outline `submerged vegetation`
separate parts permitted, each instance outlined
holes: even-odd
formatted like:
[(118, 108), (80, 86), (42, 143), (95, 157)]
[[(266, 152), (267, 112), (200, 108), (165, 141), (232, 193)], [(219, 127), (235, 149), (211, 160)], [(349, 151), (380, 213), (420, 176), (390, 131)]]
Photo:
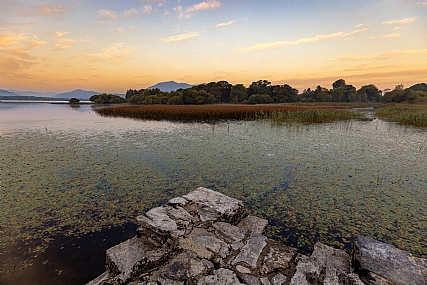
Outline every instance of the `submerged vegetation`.
[(363, 116), (359, 113), (348, 110), (344, 110), (345, 107), (322, 106), (297, 106), (275, 105), (226, 105), (222, 104), (220, 105), (202, 105), (204, 106), (190, 105), (181, 106), (173, 105), (128, 106), (121, 106), (96, 109), (97, 113), (103, 116), (124, 117), (139, 119), (179, 121), (186, 122), (196, 121), (201, 122), (209, 122), (221, 120), (252, 120), (263, 119), (272, 120), (278, 123), (321, 123), (339, 120), (349, 120)]
[(395, 122), (406, 125), (412, 125), (418, 127), (427, 127), (427, 104), (421, 104), (417, 105), (413, 104), (393, 104), (391, 105), (386, 105), (381, 107), (376, 113), (377, 116), (385, 120)]

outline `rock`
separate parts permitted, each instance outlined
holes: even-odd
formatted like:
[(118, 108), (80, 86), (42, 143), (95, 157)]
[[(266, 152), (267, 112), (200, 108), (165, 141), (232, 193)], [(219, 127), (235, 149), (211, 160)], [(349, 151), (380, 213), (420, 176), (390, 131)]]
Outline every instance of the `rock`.
[(274, 276), (271, 280), (272, 285), (282, 285), (286, 283), (287, 279), (287, 277), (281, 273), (278, 273), (278, 274)]
[(319, 265), (316, 260), (306, 256), (299, 255), (297, 258), (297, 264), (296, 271), (293, 277), (291, 278), (290, 285), (305, 285), (320, 284), (322, 268)]
[(117, 282), (127, 282), (159, 265), (168, 258), (168, 251), (164, 249), (160, 249), (146, 243), (141, 238), (135, 237), (107, 250), (106, 259), (106, 268), (110, 277), (114, 277)]
[(286, 246), (280, 243), (268, 239), (269, 248), (267, 253), (264, 257), (260, 270), (260, 273), (267, 274), (281, 268), (284, 270), (291, 267), (290, 263), (292, 263), (297, 251), (294, 249)]
[(215, 210), (208, 207), (205, 207), (200, 209), (196, 212), (199, 214), (199, 217), (202, 222), (213, 221), (217, 221), (220, 216)]
[(251, 270), (250, 269), (240, 265), (238, 265), (237, 264), (236, 269), (238, 272), (247, 274), (251, 273)]
[(263, 285), (271, 285), (271, 284), (268, 278), (266, 277), (262, 277), (264, 278), (260, 278), (260, 280), (262, 284)]
[(209, 236), (194, 236), (194, 239), (200, 243), (205, 247), (223, 258), (225, 258), (228, 256), (230, 249), (228, 244), (223, 241), (216, 238), (217, 237)]
[(214, 254), (205, 247), (205, 246), (193, 239), (193, 236), (187, 236), (189, 237), (181, 238), (180, 237), (179, 242), (178, 246), (183, 249), (185, 250), (189, 250), (195, 253), (198, 257), (202, 258), (211, 259), (213, 255)]
[(188, 202), (187, 200), (181, 197), (177, 197), (175, 198), (174, 198), (168, 201), (168, 204), (173, 205), (178, 205), (183, 206), (187, 204)]
[(258, 259), (263, 249), (266, 245), (266, 237), (261, 235), (257, 233), (252, 233), (246, 244), (241, 250), (232, 263), (234, 265), (240, 262), (243, 262), (253, 268), (256, 268), (257, 266)]
[(166, 272), (166, 277), (167, 277), (174, 280), (187, 280), (188, 278), (187, 272), (187, 268), (185, 264), (184, 263), (180, 261), (176, 261), (170, 266)]
[(220, 215), (219, 219), (234, 224), (240, 221), (243, 216), (246, 212), (246, 208), (242, 201), (229, 197), (220, 193), (203, 187), (200, 187), (195, 190), (182, 197), (190, 202), (192, 202), (213, 209)]
[(370, 271), (389, 280), (394, 283), (401, 285), (409, 284), (414, 285), (424, 285), (426, 284), (420, 268), (416, 261), (412, 256), (412, 255), (391, 245), (377, 241), (371, 238), (359, 235), (355, 244), (354, 260), (358, 263), (360, 267), (359, 269)]
[(234, 243), (242, 241), (245, 237), (247, 231), (246, 229), (231, 225), (232, 224), (221, 222), (217, 222), (212, 225), (213, 227), (216, 231), (218, 237), (221, 238), (229, 243)]
[(103, 281), (106, 281), (109, 277), (109, 275), (107, 271), (105, 272), (88, 283), (85, 285), (101, 285)]
[(334, 268), (340, 270), (344, 272), (350, 272), (350, 257), (345, 251), (333, 248), (329, 246), (325, 245), (321, 243), (316, 243), (313, 252), (310, 256), (316, 258), (320, 265), (324, 267), (329, 267)]
[(253, 276), (248, 274), (243, 274), (241, 275), (244, 282), (249, 285), (261, 285), (261, 280), (260, 282), (259, 278)]
[(235, 285), (241, 284), (235, 273), (229, 269), (221, 268), (222, 269), (215, 270), (213, 275), (209, 275), (204, 277), (199, 280), (197, 284), (200, 285)]
[(240, 222), (237, 226), (241, 228), (243, 228), (255, 233), (262, 234), (268, 224), (268, 221), (254, 216), (248, 216), (243, 219)]

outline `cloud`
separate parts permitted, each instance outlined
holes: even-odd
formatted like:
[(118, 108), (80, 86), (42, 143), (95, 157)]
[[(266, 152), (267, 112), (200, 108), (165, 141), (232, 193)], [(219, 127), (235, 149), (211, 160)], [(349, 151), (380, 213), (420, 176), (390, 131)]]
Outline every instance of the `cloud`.
[(117, 18), (117, 14), (116, 12), (102, 9), (101, 10), (100, 8), (99, 13), (101, 16), (102, 17), (109, 20), (116, 20)]
[(424, 50), (395, 50), (384, 53), (378, 54), (380, 55), (366, 56), (344, 56), (333, 59), (333, 60), (340, 61), (351, 61), (370, 60), (374, 59), (377, 60), (383, 60), (391, 58), (396, 56), (400, 57), (403, 55), (411, 55), (422, 56), (427, 55), (427, 49), (422, 49)]
[(216, 25), (215, 24), (215, 28), (225, 27), (228, 26), (240, 23), (247, 20), (248, 19), (243, 19), (245, 20), (236, 21), (238, 20), (233, 20), (228, 22), (220, 23)]
[(418, 18), (416, 17), (412, 17), (410, 18), (406, 18), (398, 20), (392, 20), (383, 22), (383, 24), (387, 25), (400, 24), (405, 24), (410, 23), (416, 20)]
[(61, 37), (67, 34), (69, 34), (69, 32), (63, 32), (55, 31), (55, 35), (58, 37)]
[(220, 7), (221, 5), (222, 4), (218, 1), (214, 1), (216, 2), (202, 2), (191, 7), (187, 9), (186, 8), (186, 13), (191, 13), (203, 11), (216, 9)]
[(71, 48), (73, 43), (76, 41), (73, 39), (58, 39), (55, 44), (55, 46), (54, 50), (59, 51), (65, 50)]
[(356, 29), (361, 27), (365, 25), (366, 24), (359, 24), (355, 26)]
[(401, 34), (393, 33), (394, 34), (389, 34), (381, 36), (384, 38), (396, 38), (401, 36)]
[(423, 2), (417, 2), (417, 5), (420, 6), (427, 7), (427, 1)]
[(304, 38), (294, 41), (282, 41), (272, 42), (261, 44), (259, 44), (247, 47), (238, 47), (234, 48), (234, 51), (239, 52), (246, 52), (262, 50), (270, 50), (282, 48), (284, 47), (307, 43), (313, 43), (321, 41), (329, 40), (337, 38), (342, 38), (358, 34), (368, 30), (368, 27), (363, 29), (359, 29), (348, 33), (340, 32), (324, 35), (318, 35), (308, 38)]
[(134, 17), (138, 16), (142, 14), (150, 14), (152, 11), (152, 6), (150, 5), (145, 5), (145, 6), (139, 9), (134, 9), (136, 8), (129, 9), (123, 12), (121, 15), (122, 18), (127, 18)]
[(139, 11), (137, 9), (133, 8), (132, 9), (126, 10), (126, 11), (122, 13), (122, 17), (127, 18), (137, 16), (139, 15)]
[(33, 16), (43, 16), (55, 14), (59, 14), (63, 13), (67, 11), (65, 7), (58, 5), (45, 5), (43, 6), (37, 7), (37, 9), (33, 9), (29, 14)]
[(97, 53), (79, 55), (79, 57), (85, 58), (90, 64), (97, 63), (104, 63), (106, 59), (111, 62), (115, 64), (121, 64), (124, 60), (133, 58), (134, 47), (125, 46), (124, 43), (111, 44), (108, 48), (103, 48), (101, 52)]
[(185, 41), (198, 37), (200, 34), (197, 32), (191, 32), (189, 33), (183, 34), (175, 36), (172, 36), (168, 38), (161, 39), (158, 41), (165, 42), (170, 42)]
[(178, 19), (183, 20), (188, 19), (192, 17), (192, 13), (210, 10), (216, 9), (220, 7), (221, 7), (221, 3), (218, 1), (214, 1), (210, 2), (202, 2), (194, 5), (190, 7), (185, 10), (180, 6), (173, 8), (173, 10), (177, 15)]

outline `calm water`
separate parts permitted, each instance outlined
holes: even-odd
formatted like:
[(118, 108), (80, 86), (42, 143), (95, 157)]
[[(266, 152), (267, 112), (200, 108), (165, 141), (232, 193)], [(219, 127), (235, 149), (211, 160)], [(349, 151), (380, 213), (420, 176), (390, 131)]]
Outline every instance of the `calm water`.
[(215, 124), (189, 124), (100, 117), (93, 111), (93, 106), (83, 105), (78, 108), (44, 103), (1, 103), (0, 104), (0, 160), (1, 190), (0, 211), (1, 253), (0, 284), (47, 284), (83, 284), (102, 273), (106, 249), (133, 235), (136, 227), (133, 223), (135, 216), (174, 197), (184, 194), (200, 186), (211, 188), (244, 201), (249, 207), (252, 213), (270, 220), (268, 235), (308, 252), (314, 242), (321, 241), (337, 247), (346, 248), (357, 234), (366, 234), (398, 246), (420, 256), (427, 257), (427, 130), (401, 126), (377, 120), (366, 122), (344, 122), (305, 126), (276, 126), (266, 122), (227, 122)]

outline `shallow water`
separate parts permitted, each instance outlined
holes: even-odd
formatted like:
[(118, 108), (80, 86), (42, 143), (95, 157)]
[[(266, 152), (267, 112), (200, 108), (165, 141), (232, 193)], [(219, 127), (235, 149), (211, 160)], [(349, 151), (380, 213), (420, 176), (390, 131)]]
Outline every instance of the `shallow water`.
[[(24, 253), (9, 245), (26, 239), (30, 246), (26, 249), (28, 261), (18, 265), (15, 271), (31, 272), (26, 267), (42, 262), (40, 255), (59, 251), (53, 244), (63, 238), (73, 239), (75, 235), (84, 237), (107, 228), (133, 222), (135, 216), (174, 197), (203, 186), (242, 200), (248, 205), (252, 213), (270, 220), (269, 235), (308, 252), (315, 241), (321, 241), (337, 247), (347, 247), (357, 234), (366, 234), (398, 246), (420, 256), (427, 256), (427, 131), (384, 122), (380, 120), (343, 122), (303, 126), (277, 126), (268, 122), (226, 122), (214, 124), (189, 124), (100, 117), (93, 111), (94, 106), (83, 105), (78, 108), (42, 103), (2, 103), (0, 105), (0, 133), (1, 203), (0, 207), (1, 255), (0, 283), (10, 284), (3, 280), (11, 280), (15, 257)], [(77, 284), (71, 274), (60, 284)], [(101, 274), (96, 269), (85, 282)], [(56, 266), (50, 261), (42, 266)], [(74, 269), (63, 268), (65, 273)]]

